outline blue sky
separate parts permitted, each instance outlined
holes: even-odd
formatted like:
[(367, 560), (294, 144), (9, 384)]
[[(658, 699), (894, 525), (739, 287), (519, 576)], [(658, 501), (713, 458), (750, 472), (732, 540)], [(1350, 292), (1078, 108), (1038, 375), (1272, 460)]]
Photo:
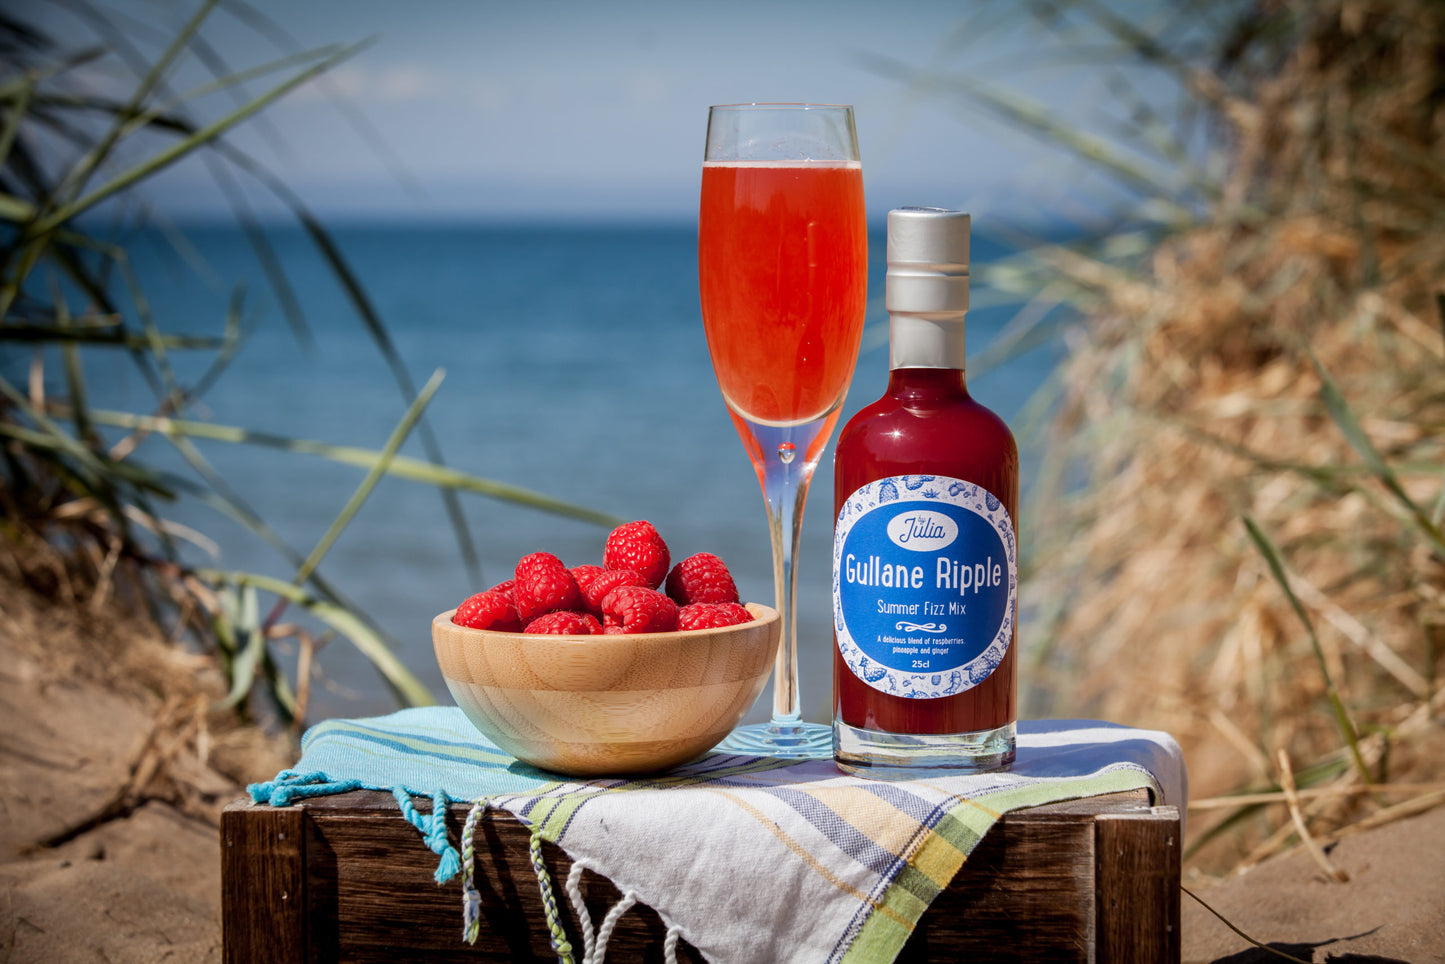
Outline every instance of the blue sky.
[[(688, 219), (694, 217), (707, 105), (758, 100), (851, 103), (856, 109), (869, 209), (875, 217), (900, 204), (955, 206), (1017, 220), (1055, 219), (1077, 205), (1089, 187), (1079, 161), (966, 108), (958, 96), (927, 97), (870, 66), (870, 56), (958, 71), (1008, 87), (1087, 123), (1108, 98), (1097, 75), (1082, 67), (1044, 67), (1047, 32), (1011, 3), (836, 0), (615, 2), (419, 0), (410, 4), (372, 0), (251, 0), (252, 5), (304, 47), (375, 38), (375, 42), (319, 83), (291, 94), (235, 136), (321, 211), (333, 216)], [(285, 50), (223, 4), (208, 20), (202, 34), (234, 69), (266, 63)], [(159, 202), (180, 213), (219, 210), (220, 200), (203, 168), (189, 163), (171, 172)], [(101, 10), (160, 27), (142, 47), (155, 52), (196, 5), (140, 0), (113, 0)], [(46, 6), (40, 17), (54, 36), (73, 44), (85, 40), (86, 28), (63, 6)], [(207, 75), (192, 61), (170, 79), (178, 91), (202, 82)], [(230, 109), (229, 95), (213, 95), (195, 106), (202, 116)], [(269, 78), (247, 85), (253, 95), (274, 81)]]

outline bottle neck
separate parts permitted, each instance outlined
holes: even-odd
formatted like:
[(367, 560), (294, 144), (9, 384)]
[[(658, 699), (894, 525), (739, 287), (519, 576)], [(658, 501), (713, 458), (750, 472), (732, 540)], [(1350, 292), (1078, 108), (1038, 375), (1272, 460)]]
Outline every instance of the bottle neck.
[(963, 373), (966, 358), (964, 311), (922, 313), (896, 312), (890, 313), (890, 369), (894, 371), (908, 369), (951, 369)]
[(969, 397), (963, 368), (904, 368), (891, 369), (886, 394), (901, 401), (907, 406), (929, 408)]

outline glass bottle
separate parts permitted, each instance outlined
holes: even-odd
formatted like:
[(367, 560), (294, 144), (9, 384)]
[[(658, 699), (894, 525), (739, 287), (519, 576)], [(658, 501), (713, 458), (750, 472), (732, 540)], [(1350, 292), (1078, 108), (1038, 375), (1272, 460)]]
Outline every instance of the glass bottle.
[(889, 212), (886, 303), (890, 316), (890, 380), (884, 396), (852, 417), (840, 435), (835, 457), (834, 622), (834, 757), (843, 770), (887, 774), (910, 769), (989, 770), (1008, 766), (1014, 758), (1017, 705), (1017, 444), (1003, 420), (970, 397), (965, 380), (964, 320), (968, 305), (970, 215), (936, 208), (903, 208)]

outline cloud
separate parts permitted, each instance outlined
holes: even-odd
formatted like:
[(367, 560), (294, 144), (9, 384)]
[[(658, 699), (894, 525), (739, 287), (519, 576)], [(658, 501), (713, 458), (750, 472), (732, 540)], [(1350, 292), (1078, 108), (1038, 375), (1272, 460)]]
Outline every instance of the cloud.
[(356, 101), (370, 101), (388, 104), (403, 104), (426, 100), (445, 90), (445, 85), (439, 73), (426, 66), (402, 64), (379, 69), (350, 65), (340, 66), (294, 92), (293, 104), (319, 101), (339, 96)]
[(375, 92), (382, 101), (389, 103), (406, 103), (429, 97), (443, 90), (444, 86), (439, 75), (429, 68), (408, 65), (389, 68), (375, 78)]
[(353, 99), (359, 96), (365, 88), (366, 80), (364, 72), (355, 66), (346, 65), (331, 69), (294, 90), (287, 95), (285, 102), (290, 107), (326, 102), (337, 96)]

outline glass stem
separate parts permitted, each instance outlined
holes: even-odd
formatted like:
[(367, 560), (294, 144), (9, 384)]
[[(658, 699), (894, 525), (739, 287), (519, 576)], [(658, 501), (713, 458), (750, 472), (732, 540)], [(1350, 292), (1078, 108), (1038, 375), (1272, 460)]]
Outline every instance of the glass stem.
[(797, 598), (796, 560), (799, 549), (803, 512), (809, 485), (828, 435), (837, 416), (837, 409), (814, 421), (778, 426), (739, 419), (739, 427), (751, 452), (766, 503), (773, 560), (775, 604), (780, 616), (781, 634), (773, 678), (773, 711), (771, 727), (796, 729), (802, 718), (799, 686), (796, 602)]
[(769, 453), (762, 482), (767, 505), (769, 530), (772, 548), (775, 594), (782, 629), (773, 678), (773, 725), (797, 724), (801, 719), (797, 640), (797, 583), (795, 562), (799, 550), (803, 512), (814, 466), (799, 455), (785, 459), (781, 453)]

